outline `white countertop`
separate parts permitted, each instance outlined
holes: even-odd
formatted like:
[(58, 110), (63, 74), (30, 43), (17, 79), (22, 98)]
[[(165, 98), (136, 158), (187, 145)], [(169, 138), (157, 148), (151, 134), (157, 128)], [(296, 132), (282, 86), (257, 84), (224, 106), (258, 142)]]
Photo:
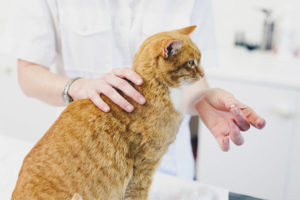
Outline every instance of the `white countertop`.
[(258, 51), (250, 52), (245, 50), (241, 48), (236, 48), (228, 51), (226, 53), (222, 53), (226, 51), (221, 51), (219, 57), (219, 67), (213, 68), (209, 68), (205, 69), (208, 80), (211, 78), (227, 79), (243, 81), (249, 81), (254, 82), (257, 84), (270, 85), (272, 86), (288, 88), (300, 90), (300, 59), (287, 59), (285, 60), (280, 58), (272, 52), (266, 52)]

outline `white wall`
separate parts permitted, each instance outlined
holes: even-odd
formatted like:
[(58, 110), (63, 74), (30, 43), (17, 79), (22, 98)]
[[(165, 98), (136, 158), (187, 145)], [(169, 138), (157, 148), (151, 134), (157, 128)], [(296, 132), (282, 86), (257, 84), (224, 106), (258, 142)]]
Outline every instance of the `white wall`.
[[(0, 40), (4, 33), (5, 27), (12, 10), (12, 5), (14, 0), (0, 0)], [(3, 48), (4, 47), (0, 46), (0, 70), (8, 70), (7, 68), (12, 66), (13, 65), (12, 61), (13, 63), (12, 59), (7, 57), (7, 55), (5, 55), (5, 56), (1, 54), (1, 48)]]
[(4, 28), (4, 24), (7, 19), (9, 14), (10, 14), (11, 8), (11, 7), (13, 0), (0, 0), (0, 37), (3, 32)]

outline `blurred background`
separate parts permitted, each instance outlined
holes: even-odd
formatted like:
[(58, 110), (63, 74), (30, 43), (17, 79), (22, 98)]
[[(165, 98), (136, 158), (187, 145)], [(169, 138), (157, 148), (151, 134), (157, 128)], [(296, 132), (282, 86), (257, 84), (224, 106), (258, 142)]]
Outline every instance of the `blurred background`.
[[(275, 199), (290, 200), (299, 199), (300, 193), (300, 125), (300, 25), (300, 0), (212, 0), (218, 52), (218, 66), (206, 69), (207, 77), (211, 87), (219, 87), (230, 91), (239, 99), (252, 107), (267, 120), (267, 127), (261, 131), (253, 130), (245, 133), (245, 145), (238, 147), (232, 145), (230, 151), (226, 153), (220, 151), (216, 141), (202, 124), (192, 123), (192, 130), (193, 140), (198, 147), (195, 151), (197, 162), (197, 180), (228, 189), (234, 192), (246, 194), (266, 199)], [(31, 143), (35, 143), (54, 121), (63, 108), (54, 108), (36, 100), (25, 97), (18, 86), (15, 62), (12, 58), (2, 55), (0, 46), (0, 135)], [(10, 10), (10, 1), (0, 0), (0, 13), (0, 39)], [(4, 165), (5, 160), (10, 153), (11, 147), (0, 138), (0, 142), (2, 154), (0, 154), (0, 165)], [(1, 177), (6, 176), (0, 172)]]
[(254, 108), (260, 114), (266, 118), (267, 124), (264, 130), (259, 131), (253, 129), (245, 133), (245, 144), (239, 147), (232, 145), (230, 151), (226, 153), (219, 150), (214, 139), (205, 127), (200, 124), (198, 141), (197, 168), (197, 180), (230, 189), (232, 191), (251, 195), (266, 199), (294, 200), (299, 199), (300, 191), (300, 134), (300, 59), (299, 55), (300, 45), (300, 11), (300, 2), (296, 0), (213, 0), (213, 7), (218, 53), (219, 67), (206, 69), (207, 77), (211, 87), (219, 87), (231, 91), (238, 99)]

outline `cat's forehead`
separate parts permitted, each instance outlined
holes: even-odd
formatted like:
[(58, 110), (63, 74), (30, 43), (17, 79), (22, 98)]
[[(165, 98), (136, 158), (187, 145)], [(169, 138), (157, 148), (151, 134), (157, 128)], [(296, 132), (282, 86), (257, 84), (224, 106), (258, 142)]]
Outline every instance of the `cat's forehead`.
[(201, 53), (197, 46), (198, 45), (195, 45), (190, 39), (188, 40), (184, 40), (183, 43), (183, 47), (184, 51), (185, 51), (190, 55), (188, 56), (193, 56), (194, 58), (199, 59), (201, 58)]

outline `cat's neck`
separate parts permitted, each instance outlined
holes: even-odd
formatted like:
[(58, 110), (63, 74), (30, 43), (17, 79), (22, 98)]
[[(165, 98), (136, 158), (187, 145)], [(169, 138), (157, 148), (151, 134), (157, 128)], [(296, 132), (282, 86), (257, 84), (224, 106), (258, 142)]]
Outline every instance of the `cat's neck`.
[(168, 97), (169, 95), (169, 88), (163, 83), (162, 83), (156, 75), (155, 71), (153, 71), (153, 69), (149, 67), (140, 66), (138, 67), (133, 67), (133, 70), (138, 73), (143, 80), (143, 84), (138, 88), (142, 90), (143, 95), (147, 95), (151, 97), (160, 98)]
[(171, 111), (176, 111), (180, 113), (183, 113), (183, 92), (182, 88), (170, 88), (165, 84), (157, 77), (153, 68), (140, 66), (137, 68), (133, 67), (133, 70), (139, 74), (143, 80), (143, 84), (139, 88), (140, 92), (144, 95), (149, 105), (149, 104), (157, 108), (158, 109), (167, 109), (169, 113)]
[(153, 69), (153, 68), (145, 66), (136, 66), (136, 64), (133, 68), (134, 71), (139, 74), (141, 78), (142, 78), (144, 83), (152, 83), (152, 84), (156, 83), (161, 84), (157, 77), (156, 78), (156, 74), (154, 70)]

